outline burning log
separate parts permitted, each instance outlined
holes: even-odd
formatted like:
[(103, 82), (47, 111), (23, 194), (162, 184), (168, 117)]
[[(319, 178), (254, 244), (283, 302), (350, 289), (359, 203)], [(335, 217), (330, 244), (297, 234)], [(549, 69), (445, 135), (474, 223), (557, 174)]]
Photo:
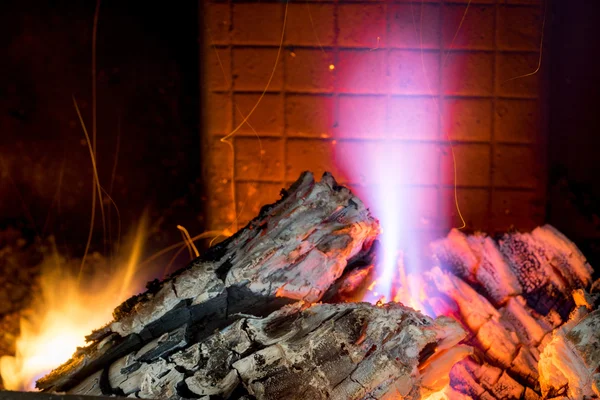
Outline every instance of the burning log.
[(41, 389), (89, 395), (118, 395), (148, 398), (196, 398), (204, 396), (239, 398), (248, 395), (258, 399), (305, 398), (357, 399), (396, 396), (415, 399), (441, 389), (448, 384), (449, 371), (456, 361), (470, 354), (470, 347), (457, 344), (465, 337), (465, 331), (453, 320), (443, 317), (434, 320), (398, 304), (376, 306), (365, 303), (315, 304), (329, 290), (357, 272), (368, 271), (366, 259), (379, 228), (362, 203), (346, 189), (338, 186), (329, 174), (316, 184), (310, 174), (304, 174), (279, 202), (262, 210), (260, 216), (241, 231), (162, 283), (154, 283), (149, 291), (128, 301), (116, 310), (114, 322), (90, 335), (91, 345), (78, 351), (71, 360), (37, 383)]
[[(505, 234), (498, 243), (483, 234), (468, 236), (454, 229), (445, 239), (431, 244), (436, 261), (442, 268), (434, 268), (428, 274), (428, 292), (434, 299), (442, 297), (437, 303), (449, 307), (450, 311), (437, 308), (439, 313), (450, 313), (463, 323), (470, 333), (468, 342), (476, 348), (474, 356), (459, 362), (451, 371), (451, 385), (454, 390), (476, 398), (502, 399), (506, 398), (529, 399), (549, 398), (566, 395), (576, 400), (592, 394), (592, 383), (598, 377), (594, 374), (600, 363), (591, 348), (599, 344), (597, 311), (580, 321), (579, 329), (571, 332), (575, 319), (593, 307), (593, 300), (583, 289), (590, 289), (592, 269), (575, 245), (552, 227), (544, 226), (535, 229), (532, 233)], [(582, 340), (584, 349), (576, 351), (567, 332)]]
[[(38, 388), (49, 391), (63, 391), (72, 389), (99, 371), (105, 371), (116, 360), (161, 339), (165, 334), (177, 336), (176, 330), (186, 325), (184, 336), (192, 339), (182, 342), (181, 347), (207, 338), (217, 329), (224, 328), (239, 319), (238, 313), (265, 316), (284, 305), (300, 300), (316, 303), (351, 263), (367, 254), (379, 230), (378, 223), (359, 200), (347, 189), (338, 185), (330, 174), (325, 174), (320, 182), (315, 182), (310, 173), (305, 173), (284, 193), (280, 201), (262, 209), (260, 215), (232, 237), (212, 248), (188, 267), (178, 271), (165, 281), (151, 283), (146, 292), (129, 300), (115, 310), (113, 322), (88, 336), (91, 345), (76, 352), (73, 358), (37, 383)], [(178, 349), (178, 345), (167, 345), (167, 352)]]
[[(433, 359), (429, 374), (420, 375), (418, 365), (431, 357), (454, 347), (466, 334), (455, 321), (442, 317), (435, 321), (416, 312), (396, 304), (378, 307), (365, 303), (307, 305), (301, 302), (283, 308), (264, 318), (246, 316), (205, 339), (163, 358), (155, 349), (158, 343), (116, 361), (108, 370), (108, 383), (114, 392), (126, 395), (134, 394), (143, 398), (171, 398), (177, 395), (186, 397), (217, 396), (225, 398), (236, 397), (242, 392), (261, 399), (360, 399), (370, 396), (380, 398), (387, 393), (398, 393), (405, 398), (418, 398), (421, 391), (440, 389), (434, 378), (444, 373), (442, 364)], [(88, 394), (99, 394), (100, 387), (96, 385)], [(431, 383), (432, 387), (423, 386), (419, 381)], [(446, 365), (446, 377), (453, 362)]]
[(67, 391), (74, 394), (135, 396), (145, 398), (205, 398), (274, 399), (285, 398), (380, 399), (428, 397), (443, 399), (536, 399), (566, 396), (575, 399), (598, 395), (600, 381), (598, 352), (600, 319), (591, 290), (591, 268), (574, 244), (549, 225), (527, 233), (510, 233), (497, 241), (483, 234), (466, 235), (454, 229), (446, 238), (432, 243), (433, 267), (415, 279), (423, 285), (423, 307), (443, 317), (432, 319), (397, 303), (372, 305), (364, 303), (316, 304), (320, 301), (336, 302), (359, 298), (373, 280), (372, 259), (379, 227), (361, 201), (327, 174), (317, 184), (307, 172), (275, 204), (262, 208), (260, 215), (242, 230), (163, 282), (153, 282), (146, 293), (132, 298), (116, 309), (113, 322), (88, 336), (92, 344), (78, 351), (71, 360), (37, 383), (44, 391)]
[(542, 394), (546, 397), (565, 395), (571, 398), (590, 398), (600, 396), (600, 373), (598, 369), (600, 365), (600, 309), (588, 314), (585, 310), (579, 310), (580, 314), (575, 312), (570, 321), (554, 333), (552, 339), (544, 348), (541, 354), (539, 363)]

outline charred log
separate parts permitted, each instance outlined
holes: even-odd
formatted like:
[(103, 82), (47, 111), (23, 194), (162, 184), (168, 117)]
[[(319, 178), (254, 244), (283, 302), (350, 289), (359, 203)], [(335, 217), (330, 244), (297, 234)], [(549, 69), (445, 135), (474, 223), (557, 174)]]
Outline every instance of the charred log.
[[(466, 334), (455, 321), (442, 317), (435, 321), (401, 305), (394, 304), (378, 307), (365, 303), (307, 305), (303, 302), (285, 307), (264, 318), (246, 316), (206, 339), (164, 357), (147, 360), (147, 351), (140, 350), (118, 360), (109, 367), (108, 383), (114, 392), (145, 398), (164, 398), (215, 396), (223, 398), (235, 398), (234, 393), (245, 393), (257, 399), (346, 399), (381, 398), (388, 393), (398, 393), (405, 398), (419, 398), (422, 393), (444, 387), (431, 376), (439, 377), (446, 365), (446, 377), (453, 363), (434, 363), (434, 367), (421, 374), (419, 367), (430, 359), (432, 352), (423, 352), (428, 347), (435, 349), (437, 357), (449, 349), (456, 349), (456, 345)], [(101, 394), (97, 391), (86, 394)]]
[(595, 292), (600, 285), (591, 283), (592, 269), (574, 244), (549, 225), (527, 233), (510, 233), (497, 240), (480, 233), (468, 236), (456, 230), (430, 246), (435, 260), (431, 269), (412, 280), (422, 285), (423, 309), (454, 318), (431, 319), (396, 303), (374, 306), (363, 303), (313, 304), (321, 300), (336, 303), (359, 300), (373, 278), (373, 263), (378, 225), (358, 199), (326, 174), (318, 184), (306, 173), (273, 205), (265, 207), (249, 225), (165, 281), (153, 283), (145, 294), (132, 298), (115, 311), (114, 322), (90, 335), (91, 345), (78, 351), (73, 359), (37, 383), (43, 390), (65, 390), (78, 394), (135, 396), (145, 398), (211, 398), (260, 399), (298, 398), (359, 399), (419, 398), (435, 393), (436, 399), (535, 399), (561, 397), (579, 398), (598, 396), (600, 382), (599, 323)]
[(585, 310), (580, 310), (572, 315), (572, 320), (560, 329), (554, 332), (552, 339), (544, 348), (540, 356), (539, 364), (541, 389), (544, 396), (549, 396), (553, 394), (562, 394), (572, 398), (590, 398), (600, 396), (600, 309), (588, 314)]
[[(482, 234), (468, 236), (454, 229), (445, 239), (433, 243), (431, 247), (437, 266), (427, 274), (428, 292), (438, 313), (453, 314), (469, 332), (469, 342), (475, 349), (474, 356), (459, 362), (451, 371), (451, 387), (457, 392), (476, 398), (501, 399), (537, 399), (564, 396), (575, 399), (583, 398), (582, 393), (591, 394), (595, 371), (600, 365), (590, 346), (600, 344), (595, 328), (596, 312), (582, 319), (580, 329), (571, 331), (576, 320), (594, 308), (593, 300), (584, 289), (590, 290), (592, 269), (576, 246), (551, 226), (542, 226), (529, 233), (506, 234), (497, 242)], [(567, 332), (574, 337), (585, 336), (586, 347), (575, 351)], [(562, 371), (550, 365), (561, 365), (557, 357), (562, 358)], [(579, 390), (584, 381), (587, 385), (587, 391)], [(571, 358), (564, 356), (569, 348)]]
[(330, 174), (325, 174), (320, 182), (315, 182), (311, 173), (304, 173), (288, 191), (284, 191), (281, 200), (262, 209), (260, 215), (232, 237), (210, 249), (207, 253), (162, 282), (154, 282), (145, 293), (131, 298), (115, 310), (113, 322), (89, 336), (90, 345), (77, 351), (73, 358), (37, 383), (40, 389), (52, 391), (62, 391), (70, 389), (98, 371), (104, 369), (118, 359), (140, 349), (185, 325), (193, 341), (198, 342), (239, 319), (237, 313), (264, 316), (286, 304), (301, 300), (316, 302), (343, 273), (349, 260), (360, 259), (362, 253), (366, 254), (379, 231), (379, 225), (360, 200), (347, 189), (338, 185)]

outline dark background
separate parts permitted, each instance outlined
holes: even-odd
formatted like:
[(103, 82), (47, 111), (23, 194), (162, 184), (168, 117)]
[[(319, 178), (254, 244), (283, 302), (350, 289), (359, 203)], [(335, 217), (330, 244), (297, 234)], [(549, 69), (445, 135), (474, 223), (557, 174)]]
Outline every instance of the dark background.
[[(200, 79), (201, 1), (154, 2), (103, 0), (100, 8), (97, 47), (98, 95), (98, 164), (101, 183), (108, 191), (111, 186), (111, 175), (116, 155), (118, 163), (111, 193), (120, 210), (122, 227), (131, 227), (147, 205), (151, 210), (153, 226), (150, 248), (155, 250), (180, 239), (175, 224), (183, 224), (194, 234), (204, 230), (204, 207), (200, 157), (201, 85)], [(71, 98), (75, 94), (91, 134), (91, 59), (94, 1), (26, 1), (2, 1), (0, 21), (0, 229), (13, 225), (30, 236), (54, 234), (59, 245), (75, 256), (82, 255), (89, 227), (92, 175), (90, 158)], [(600, 104), (600, 76), (596, 62), (600, 45), (599, 2), (581, 0), (555, 1), (548, 3), (544, 61), (548, 72), (548, 172), (547, 220), (576, 242), (594, 265), (600, 263), (600, 197), (598, 144)], [(93, 248), (102, 249), (101, 222), (97, 219)], [(112, 211), (111, 234), (116, 230), (116, 216)], [(119, 137), (121, 149), (115, 153)]]
[(550, 15), (549, 60), (550, 77), (549, 82), (549, 184), (547, 202), (547, 220), (577, 243), (597, 271), (600, 264), (600, 159), (598, 153), (600, 142), (600, 71), (598, 62), (600, 49), (600, 25), (597, 17), (600, 13), (600, 2), (581, 0), (555, 0), (550, 3), (551, 9)]
[[(201, 18), (198, 1), (155, 2), (103, 0), (100, 7), (97, 40), (97, 160), (100, 182), (118, 205), (124, 235), (137, 223), (146, 206), (150, 210), (151, 238), (148, 249), (157, 250), (182, 238), (176, 224), (184, 225), (194, 235), (204, 229), (200, 149), (200, 103), (199, 22)], [(78, 120), (72, 98), (74, 94), (82, 111), (88, 132), (92, 136), (92, 35), (96, 1), (26, 1), (2, 1), (0, 18), (0, 228), (17, 227), (28, 236), (53, 234), (64, 254), (81, 257), (90, 225), (92, 184), (92, 165), (82, 128)], [(102, 226), (98, 213), (92, 249), (103, 250)], [(117, 237), (117, 218), (114, 208), (111, 212), (109, 237)], [(114, 182), (110, 177), (118, 157)]]

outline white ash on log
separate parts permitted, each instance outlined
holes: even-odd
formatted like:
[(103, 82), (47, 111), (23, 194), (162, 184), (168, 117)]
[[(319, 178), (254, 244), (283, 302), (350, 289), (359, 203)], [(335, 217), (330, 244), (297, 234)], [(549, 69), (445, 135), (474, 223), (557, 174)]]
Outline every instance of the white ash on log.
[(375, 306), (364, 303), (314, 304), (319, 301), (340, 302), (358, 299), (374, 278), (373, 257), (379, 226), (359, 200), (327, 174), (316, 184), (310, 174), (303, 174), (278, 203), (267, 207), (245, 228), (163, 282), (154, 282), (146, 293), (129, 300), (115, 311), (115, 321), (90, 335), (91, 345), (77, 352), (73, 359), (37, 383), (43, 390), (149, 398), (316, 399), (416, 399), (432, 395), (431, 399), (580, 399), (597, 397), (600, 374), (598, 298), (592, 294), (600, 285), (591, 283), (592, 269), (575, 245), (553, 228), (545, 225), (529, 233), (510, 233), (497, 240), (482, 234), (466, 235), (456, 230), (431, 245), (432, 267), (411, 281), (421, 284), (423, 308), (448, 317), (432, 319), (396, 303)]
[[(88, 336), (91, 345), (77, 351), (71, 360), (37, 382), (39, 389), (50, 391), (62, 391), (69, 390), (100, 370), (106, 370), (114, 361), (155, 341), (160, 341), (164, 334), (173, 334), (179, 327), (187, 326), (183, 343), (189, 345), (210, 336), (215, 329), (223, 328), (238, 319), (237, 313), (265, 316), (270, 312), (297, 300), (317, 302), (354, 260), (359, 260), (368, 252), (379, 231), (379, 225), (360, 200), (347, 189), (338, 185), (330, 174), (324, 174), (321, 182), (315, 182), (311, 173), (304, 173), (283, 195), (280, 201), (261, 210), (260, 215), (232, 237), (208, 250), (208, 252), (164, 281), (151, 283), (148, 291), (129, 300), (115, 310), (113, 322)], [(172, 352), (180, 346), (175, 339), (175, 344), (166, 346), (164, 352)]]
[[(264, 318), (245, 316), (229, 326), (203, 340), (164, 358), (155, 356), (153, 360), (142, 362), (148, 351), (142, 350), (116, 361), (108, 370), (108, 384), (117, 393), (145, 398), (159, 398), (215, 396), (222, 398), (237, 397), (242, 392), (259, 399), (378, 399), (398, 394), (403, 398), (419, 398), (423, 394), (443, 388), (447, 382), (440, 381), (439, 377), (446, 376), (456, 360), (448, 361), (441, 356), (448, 351), (456, 352), (455, 357), (463, 358), (470, 351), (465, 346), (456, 346), (465, 335), (464, 330), (453, 320), (443, 317), (433, 320), (398, 304), (390, 304), (379, 307), (365, 303), (323, 304), (310, 305), (301, 302), (283, 308)], [(98, 387), (85, 394), (101, 394)]]
[(540, 355), (539, 368), (542, 393), (545, 397), (564, 395), (574, 399), (600, 397), (600, 309), (587, 314), (585, 307), (573, 313), (571, 320), (561, 328), (555, 331), (551, 340), (544, 348)]
[[(592, 344), (600, 346), (598, 331), (591, 316), (580, 323), (577, 335), (584, 335), (587, 345), (576, 351), (567, 338), (577, 317), (595, 307), (593, 298), (584, 291), (591, 289), (592, 269), (576, 246), (553, 227), (546, 225), (531, 232), (506, 234), (497, 242), (482, 233), (468, 236), (456, 230), (451, 231), (447, 237), (431, 244), (436, 266), (424, 276), (430, 303), (437, 312), (455, 316), (470, 333), (467, 342), (475, 348), (475, 355), (456, 364), (451, 373), (451, 386), (454, 391), (474, 398), (497, 399), (537, 399), (567, 396), (571, 399), (584, 399), (582, 393), (590, 394), (599, 364), (599, 358), (592, 349)], [(587, 384), (586, 392), (578, 388)], [(568, 348), (572, 357), (566, 357)]]

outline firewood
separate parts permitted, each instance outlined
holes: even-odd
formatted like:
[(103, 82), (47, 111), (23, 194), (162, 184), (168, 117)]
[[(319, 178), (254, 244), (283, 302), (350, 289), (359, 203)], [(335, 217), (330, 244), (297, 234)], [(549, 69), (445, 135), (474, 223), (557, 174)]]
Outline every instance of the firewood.
[[(441, 268), (435, 267), (425, 275), (428, 279), (427, 293), (431, 304), (442, 304), (438, 311), (456, 310), (452, 313), (468, 330), (471, 338), (468, 342), (476, 348), (474, 356), (459, 362), (451, 370), (451, 386), (455, 391), (476, 398), (505, 399), (535, 399), (568, 395), (573, 399), (581, 399), (592, 394), (592, 382), (598, 377), (594, 374), (600, 363), (600, 356), (594, 360), (592, 347), (600, 345), (597, 334), (600, 324), (591, 313), (571, 335), (585, 337), (585, 349), (573, 351), (568, 338), (577, 316), (594, 309), (594, 298), (585, 290), (591, 290), (591, 268), (577, 247), (552, 226), (542, 226), (529, 233), (506, 234), (497, 242), (483, 234), (468, 236), (454, 229), (445, 239), (434, 242), (431, 246), (436, 262)], [(444, 302), (434, 302), (440, 296), (444, 297)]]
[(300, 302), (283, 308), (264, 318), (247, 316), (207, 338), (165, 358), (159, 357), (147, 362), (139, 362), (145, 353), (138, 351), (115, 362), (109, 369), (108, 384), (115, 393), (146, 398), (172, 398), (177, 395), (185, 397), (218, 396), (226, 399), (237, 392), (236, 398), (244, 392), (258, 399), (345, 399), (381, 398), (385, 395), (398, 393), (405, 398), (418, 398), (423, 394), (443, 388), (447, 384), (436, 379), (447, 374), (454, 362), (446, 363), (442, 360), (444, 354), (454, 352), (462, 359), (470, 350), (455, 346), (466, 334), (456, 321), (443, 317), (433, 320), (415, 311), (394, 303), (379, 307), (365, 303), (323, 304), (310, 305)]
[(431, 243), (434, 265), (410, 281), (420, 284), (422, 308), (444, 316), (434, 320), (397, 303), (373, 306), (359, 301), (374, 278), (374, 263), (379, 226), (361, 202), (326, 173), (319, 184), (305, 173), (276, 204), (265, 207), (249, 225), (164, 281), (150, 284), (148, 291), (125, 302), (115, 312), (113, 322), (88, 336), (92, 344), (76, 353), (74, 358), (37, 383), (45, 391), (176, 399), (190, 398), (275, 399), (415, 399), (435, 394), (431, 399), (536, 399), (566, 396), (575, 399), (599, 395), (600, 317), (596, 311), (600, 281), (592, 284), (592, 269), (576, 246), (553, 227), (542, 226), (529, 233), (509, 233), (496, 240), (480, 232), (470, 236), (453, 229), (446, 238)]
[(598, 371), (600, 367), (600, 310), (596, 310), (581, 317), (579, 313), (574, 313), (572, 320), (564, 326), (554, 332), (552, 340), (545, 347), (540, 356), (539, 367), (542, 394), (547, 397), (562, 395), (574, 399), (580, 399), (600, 396), (600, 375)]
[(185, 325), (189, 327), (188, 334), (198, 341), (210, 335), (216, 329), (226, 327), (238, 318), (233, 315), (240, 313), (264, 316), (286, 304), (299, 300), (317, 302), (343, 273), (348, 265), (367, 254), (372, 243), (379, 232), (379, 225), (362, 203), (346, 188), (339, 186), (331, 175), (326, 172), (320, 182), (315, 182), (311, 173), (303, 173), (277, 203), (263, 207), (259, 216), (232, 237), (213, 247), (187, 267), (180, 270), (164, 281), (151, 283), (147, 292), (130, 299), (115, 310), (113, 323), (89, 335), (90, 345), (77, 351), (71, 360), (37, 382), (39, 389), (64, 392), (97, 371), (104, 369), (114, 361)]
[(101, 387), (102, 377), (104, 371), (97, 371), (97, 372), (89, 376), (72, 389), (73, 393), (86, 396), (103, 396), (103, 391)]

